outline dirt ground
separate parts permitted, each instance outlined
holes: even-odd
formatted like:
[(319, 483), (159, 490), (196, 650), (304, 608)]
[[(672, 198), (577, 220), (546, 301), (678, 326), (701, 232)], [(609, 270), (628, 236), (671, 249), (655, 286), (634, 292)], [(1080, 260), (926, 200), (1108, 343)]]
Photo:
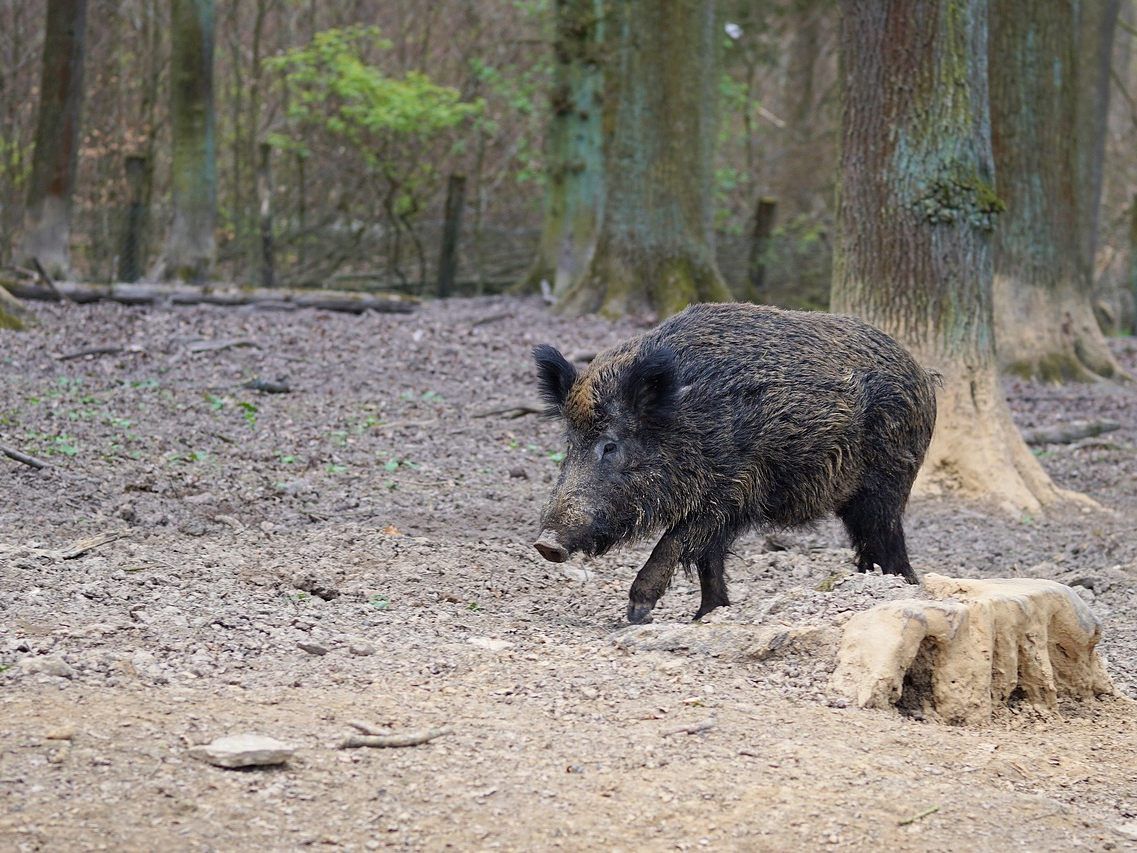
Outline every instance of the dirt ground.
[[(38, 305), (39, 329), (0, 333), (0, 442), (50, 462), (42, 472), (0, 457), (0, 850), (550, 849), (1137, 849), (1137, 392), (1108, 385), (1057, 387), (1008, 382), (1015, 418), (1024, 427), (1102, 416), (1123, 423), (1116, 433), (1037, 450), (1058, 485), (1088, 493), (1104, 507), (1017, 518), (947, 499), (915, 498), (906, 517), (914, 568), (956, 576), (1043, 576), (1074, 584), (1103, 623), (1102, 649), (1119, 694), (1051, 716), (1012, 707), (988, 726), (964, 728), (845, 706), (826, 690), (831, 658), (806, 651), (758, 654), (743, 641), (757, 625), (839, 624), (855, 611), (914, 592), (894, 578), (848, 575), (852, 559), (837, 524), (742, 539), (727, 564), (734, 601), (681, 641), (667, 639), (697, 608), (697, 586), (680, 577), (645, 628), (623, 624), (627, 589), (649, 545), (554, 566), (531, 549), (538, 512), (557, 470), (559, 428), (534, 417), (477, 416), (534, 397), (529, 349), (547, 340), (571, 353), (595, 351), (640, 330), (634, 322), (560, 321), (535, 299), (487, 298), (426, 305), (413, 315), (248, 312), (234, 309)], [(242, 731), (271, 735), (299, 748), (285, 767), (231, 772), (189, 758), (190, 747)], [(400, 732), (444, 725), (453, 733), (412, 749), (336, 749), (356, 719)], [(1120, 361), (1137, 370), (1137, 342), (1113, 341)], [(245, 386), (253, 380), (286, 382), (292, 393), (267, 394)], [(66, 550), (97, 534), (117, 536), (75, 557)], [(61, 358), (98, 346), (117, 352)]]

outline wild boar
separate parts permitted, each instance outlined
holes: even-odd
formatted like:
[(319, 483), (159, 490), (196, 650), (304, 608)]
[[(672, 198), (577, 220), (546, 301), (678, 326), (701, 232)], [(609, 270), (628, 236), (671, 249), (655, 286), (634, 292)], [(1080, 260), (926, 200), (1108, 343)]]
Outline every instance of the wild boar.
[(556, 486), (542, 514), (536, 549), (547, 559), (559, 563), (577, 551), (600, 556), (617, 544), (663, 534), (630, 588), (627, 620), (644, 623), (669, 585), (678, 564), (697, 570), (702, 596), (695, 620), (729, 602), (723, 560), (737, 537), (752, 528), (794, 527), (834, 512), (844, 523), (855, 549), (857, 570), (866, 573), (875, 565), (912, 583), (919, 582), (909, 563), (901, 517), (933, 432), (936, 414), (935, 377), (889, 336), (857, 318), (741, 304), (694, 304), (648, 332), (600, 354), (581, 373), (552, 345), (535, 347), (539, 387), (549, 415), (564, 421), (568, 446)]

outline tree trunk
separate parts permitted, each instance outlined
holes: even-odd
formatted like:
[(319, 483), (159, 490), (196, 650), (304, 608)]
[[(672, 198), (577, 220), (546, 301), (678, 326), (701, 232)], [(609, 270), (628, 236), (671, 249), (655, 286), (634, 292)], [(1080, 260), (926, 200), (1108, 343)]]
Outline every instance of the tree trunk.
[(1028, 449), (1013, 424), (998, 381), (992, 332), (992, 280), (991, 233), (1001, 206), (994, 192), (986, 71), (987, 1), (981, 0), (843, 0), (840, 39), (844, 99), (837, 239), (832, 299), (833, 309), (858, 314), (901, 340), (924, 366), (944, 376), (936, 431), (918, 484), (933, 491), (949, 489), (974, 497), (990, 497), (1013, 511), (1035, 511), (1062, 498)]
[(557, 0), (555, 5), (554, 78), (550, 101), (551, 113), (546, 144), (546, 186), (544, 223), (537, 254), (519, 289), (532, 290), (543, 280), (548, 282), (556, 296), (561, 296), (583, 271), (593, 250), (604, 194), (602, 119), (603, 76), (601, 55), (601, 0)]
[(72, 193), (75, 180), (80, 131), (87, 9), (87, 0), (48, 0), (37, 127), (20, 259), (24, 263), (36, 257), (51, 275), (65, 277), (69, 270), (69, 248)]
[(464, 175), (450, 174), (448, 182), (448, 187), (444, 211), (444, 225), (439, 254), (436, 294), (438, 298), (445, 298), (450, 296), (456, 279), (458, 263), (458, 254), (457, 250), (461, 226), (462, 211), (464, 206), (466, 179)]
[(1084, 380), (1125, 376), (1110, 352), (1092, 311), (1093, 269), (1104, 145), (1110, 45), (1118, 10), (1118, 0), (991, 0), (990, 88), (992, 131), (999, 197), (1007, 204), (996, 231), (994, 301), (999, 364), (1013, 374), (1050, 381)]
[(572, 314), (596, 311), (612, 316), (642, 312), (673, 314), (692, 302), (728, 300), (730, 296), (717, 268), (713, 251), (712, 212), (712, 173), (722, 34), (714, 3), (678, 0), (662, 4), (645, 0), (630, 0), (607, 7), (606, 42), (611, 44), (605, 68), (609, 78), (605, 101), (612, 109), (603, 119), (608, 146), (605, 158), (605, 208), (596, 248), (583, 274), (573, 282), (558, 303), (559, 310)]
[(216, 180), (215, 126), (213, 84), (214, 0), (172, 0), (172, 101), (171, 105), (173, 150), (172, 177), (173, 222), (166, 246), (165, 278), (199, 282), (206, 280), (211, 272), (215, 256)]

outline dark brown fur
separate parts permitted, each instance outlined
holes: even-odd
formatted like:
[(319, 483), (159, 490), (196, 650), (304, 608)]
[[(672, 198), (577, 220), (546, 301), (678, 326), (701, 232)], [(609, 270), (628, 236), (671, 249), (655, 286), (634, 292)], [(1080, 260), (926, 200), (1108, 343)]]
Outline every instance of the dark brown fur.
[(663, 537), (631, 588), (628, 616), (643, 622), (667, 587), (678, 562), (698, 569), (703, 600), (695, 618), (728, 601), (722, 559), (738, 534), (757, 526), (797, 526), (835, 511), (844, 522), (856, 550), (858, 570), (867, 572), (874, 564), (916, 583), (907, 555), (900, 517), (931, 437), (935, 419), (934, 380), (893, 339), (856, 318), (737, 305), (694, 305), (651, 331), (599, 355), (581, 375), (550, 346), (535, 350), (542, 390), (553, 413), (565, 419), (568, 447), (560, 478), (542, 518), (542, 527), (568, 552), (602, 553), (615, 544), (663, 531)]

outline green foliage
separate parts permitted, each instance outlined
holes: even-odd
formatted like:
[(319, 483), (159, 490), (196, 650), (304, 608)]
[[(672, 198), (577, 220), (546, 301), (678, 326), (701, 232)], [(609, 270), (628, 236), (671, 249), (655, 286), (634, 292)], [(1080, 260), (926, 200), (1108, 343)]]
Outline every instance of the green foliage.
[(423, 72), (411, 71), (401, 78), (389, 76), (369, 58), (391, 49), (376, 27), (355, 26), (325, 30), (316, 34), (307, 46), (296, 48), (266, 62), (268, 69), (278, 72), (286, 95), (288, 130), (270, 135), (270, 142), (276, 147), (308, 156), (323, 145), (330, 150), (348, 150), (357, 160), (358, 168), (366, 178), (386, 180), (392, 192), (388, 215), (410, 216), (421, 207), (420, 196), (435, 177), (434, 158), (422, 156), (422, 147), (482, 113), (482, 101), (464, 102), (456, 89), (435, 84)]

